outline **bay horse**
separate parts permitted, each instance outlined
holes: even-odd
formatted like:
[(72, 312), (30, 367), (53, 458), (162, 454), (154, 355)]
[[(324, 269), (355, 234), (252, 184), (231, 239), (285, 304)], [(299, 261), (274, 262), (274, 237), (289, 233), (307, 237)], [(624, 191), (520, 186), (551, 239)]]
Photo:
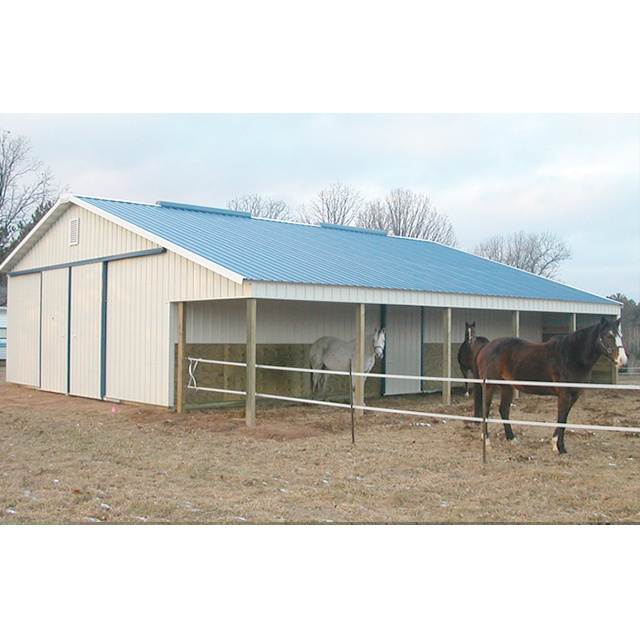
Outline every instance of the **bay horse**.
[[(351, 362), (355, 363), (356, 340), (344, 341), (335, 337), (325, 336), (314, 342), (310, 349), (311, 368), (318, 370), (349, 371)], [(385, 328), (375, 330), (365, 338), (365, 360), (364, 373), (370, 373), (376, 358), (383, 358), (386, 338)], [(325, 373), (312, 373), (312, 399), (315, 399), (317, 392), (321, 388), (323, 400), (327, 400), (327, 382), (329, 374)]]
[[(590, 381), (593, 368), (600, 357), (604, 354), (618, 369), (626, 364), (627, 358), (622, 342), (620, 319), (613, 321), (602, 316), (600, 322), (586, 328), (564, 335), (554, 336), (548, 342), (534, 343), (513, 337), (498, 338), (490, 342), (479, 352), (476, 362), (478, 379), (526, 381), (586, 383)], [(486, 384), (486, 393), (484, 398), (481, 384), (476, 383), (474, 409), (475, 417), (488, 417), (494, 392), (500, 387), (500, 417), (508, 421), (514, 388), (529, 394), (557, 396), (557, 423), (566, 423), (569, 412), (584, 389), (567, 387), (540, 387), (517, 384), (511, 385)], [(559, 454), (567, 454), (564, 444), (564, 427), (557, 427), (552, 438), (553, 450)], [(504, 426), (507, 440), (514, 441), (514, 434), (508, 422)]]
[(477, 354), (489, 341), (488, 338), (481, 336), (476, 336), (476, 322), (469, 323), (465, 322), (465, 338), (458, 351), (457, 358), (462, 374), (465, 379), (465, 397), (469, 397), (469, 386), (465, 378), (471, 377), (474, 369), (474, 365)]

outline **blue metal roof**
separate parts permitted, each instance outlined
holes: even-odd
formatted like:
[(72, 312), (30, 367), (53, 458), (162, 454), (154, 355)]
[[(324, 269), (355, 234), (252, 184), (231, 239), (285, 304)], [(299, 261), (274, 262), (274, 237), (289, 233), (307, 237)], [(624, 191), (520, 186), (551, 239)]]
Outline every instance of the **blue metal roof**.
[(430, 241), (390, 236), (377, 232), (333, 225), (311, 225), (255, 218), (246, 213), (171, 203), (144, 204), (76, 196), (80, 200), (165, 241), (233, 272), (248, 280), (362, 287), (584, 302), (613, 303), (608, 299), (455, 249)]

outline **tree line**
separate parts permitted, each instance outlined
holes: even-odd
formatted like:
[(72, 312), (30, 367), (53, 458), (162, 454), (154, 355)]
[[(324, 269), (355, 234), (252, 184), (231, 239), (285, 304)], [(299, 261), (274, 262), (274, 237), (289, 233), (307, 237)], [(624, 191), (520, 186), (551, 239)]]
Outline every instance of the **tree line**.
[[(447, 215), (438, 211), (427, 195), (402, 188), (393, 189), (384, 197), (367, 201), (350, 185), (337, 182), (320, 191), (309, 203), (301, 205), (294, 214), (284, 201), (254, 194), (238, 197), (228, 201), (227, 206), (231, 209), (249, 212), (256, 216), (274, 219), (295, 220), (314, 224), (327, 223), (383, 230), (392, 235), (430, 240), (452, 247), (459, 247), (454, 229)], [(477, 244), (471, 251), (475, 254), (549, 278), (557, 279), (562, 262), (570, 258), (572, 254), (570, 247), (558, 236), (548, 231), (540, 233), (519, 231), (511, 234), (494, 236)]]

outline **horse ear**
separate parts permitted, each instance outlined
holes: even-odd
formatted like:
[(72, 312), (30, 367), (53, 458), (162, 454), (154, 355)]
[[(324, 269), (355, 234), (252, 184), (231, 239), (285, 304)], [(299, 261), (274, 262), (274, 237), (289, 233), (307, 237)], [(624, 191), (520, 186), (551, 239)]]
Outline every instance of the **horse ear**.
[(476, 325), (476, 322), (475, 321), (468, 326), (473, 327), (477, 326)]

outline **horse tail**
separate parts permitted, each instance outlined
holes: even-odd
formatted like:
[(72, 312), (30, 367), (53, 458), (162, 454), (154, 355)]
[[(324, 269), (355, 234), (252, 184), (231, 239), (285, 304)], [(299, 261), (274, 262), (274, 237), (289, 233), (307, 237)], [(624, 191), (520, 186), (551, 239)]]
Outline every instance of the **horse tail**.
[[(481, 383), (477, 382), (473, 384), (474, 388), (474, 416), (479, 418), (483, 417), (484, 410), (483, 409), (483, 387)], [(488, 340), (480, 346), (475, 353), (472, 354), (471, 362), (472, 376), (476, 379), (480, 379), (480, 374), (478, 362), (478, 357), (488, 342)]]

